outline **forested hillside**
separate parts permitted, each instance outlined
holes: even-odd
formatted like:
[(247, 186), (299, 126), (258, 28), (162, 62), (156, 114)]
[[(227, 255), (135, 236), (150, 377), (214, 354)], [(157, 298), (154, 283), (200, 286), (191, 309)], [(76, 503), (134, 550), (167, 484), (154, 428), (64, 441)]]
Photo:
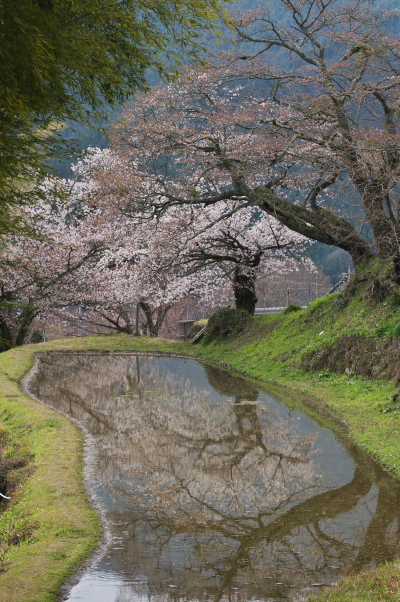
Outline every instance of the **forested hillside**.
[[(85, 126), (80, 123), (69, 123), (65, 129), (64, 134), (65, 138), (74, 142), (74, 147), (76, 151), (75, 155), (55, 161), (52, 166), (61, 177), (67, 177), (71, 175), (70, 163), (79, 156), (81, 150), (85, 150), (89, 147), (94, 147), (105, 148), (109, 146), (105, 133), (88, 126)], [(232, 10), (244, 12), (248, 10), (253, 9), (259, 4), (259, 0), (240, 0), (232, 3)], [(116, 120), (121, 112), (121, 108), (110, 108), (108, 112), (108, 118), (109, 122)], [(148, 72), (148, 82), (150, 86), (154, 85), (160, 81), (159, 76), (153, 72)], [(229, 38), (233, 35), (225, 28), (227, 38), (226, 47), (230, 46)], [(215, 51), (218, 52), (219, 47), (215, 45)], [(107, 122), (103, 121), (104, 124), (107, 128)]]
[[(107, 138), (103, 132), (77, 124), (69, 124), (65, 131), (65, 138), (76, 140), (77, 155), (79, 150), (91, 147), (97, 147), (104, 148), (108, 146)], [(261, 0), (239, 0), (231, 4), (231, 11), (245, 12), (249, 10), (253, 10), (262, 4)], [(374, 0), (374, 6), (381, 9), (399, 11), (399, 4), (397, 0)], [(57, 171), (61, 176), (66, 177), (70, 172), (70, 160), (66, 159), (62, 162), (57, 162), (54, 166)], [(284, 21), (285, 15), (281, 14), (281, 8), (279, 4), (272, 2), (268, 2), (271, 17)], [(118, 118), (121, 108), (109, 109), (108, 118), (110, 122)], [(154, 85), (160, 80), (156, 74), (148, 72), (148, 81), (150, 85)], [(227, 38), (226, 46), (230, 45), (229, 39), (233, 34), (225, 29)], [(218, 46), (214, 48), (218, 53)]]

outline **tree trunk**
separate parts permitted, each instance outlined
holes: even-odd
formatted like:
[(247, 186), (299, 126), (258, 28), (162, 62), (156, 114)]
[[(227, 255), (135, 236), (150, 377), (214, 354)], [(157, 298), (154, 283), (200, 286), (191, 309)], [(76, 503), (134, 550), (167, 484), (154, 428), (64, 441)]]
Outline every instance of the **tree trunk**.
[(150, 306), (145, 300), (140, 300), (139, 302), (141, 309), (142, 309), (146, 319), (145, 326), (146, 331), (148, 332), (150, 337), (158, 337), (162, 325), (167, 313), (171, 309), (172, 305), (167, 305), (163, 307), (158, 308), (155, 310), (151, 310)]
[(367, 242), (348, 221), (336, 215), (329, 210), (319, 207), (311, 209), (299, 205), (295, 205), (276, 195), (267, 186), (262, 186), (252, 189), (243, 184), (237, 187), (238, 194), (248, 198), (251, 205), (256, 206), (278, 220), (284, 225), (296, 232), (317, 241), (330, 245), (336, 246), (348, 252), (351, 256), (356, 267), (375, 259), (375, 254)]
[(148, 303), (144, 300), (140, 300), (139, 303), (140, 307), (144, 313), (145, 319), (144, 329), (147, 335), (147, 332), (150, 337), (158, 337), (158, 332), (156, 326), (153, 321), (153, 317), (151, 309)]
[(0, 313), (0, 352), (6, 351), (13, 347), (12, 335), (4, 316)]
[(252, 315), (254, 315), (256, 304), (258, 300), (255, 291), (255, 275), (253, 271), (244, 274), (239, 266), (235, 267), (233, 285), (233, 289), (236, 309), (241, 309)]
[(18, 332), (17, 333), (15, 343), (16, 346), (20, 346), (26, 343), (28, 339), (30, 332), (30, 328), (33, 321), (38, 314), (38, 310), (30, 303), (29, 303), (23, 307), (22, 312), (20, 316)]

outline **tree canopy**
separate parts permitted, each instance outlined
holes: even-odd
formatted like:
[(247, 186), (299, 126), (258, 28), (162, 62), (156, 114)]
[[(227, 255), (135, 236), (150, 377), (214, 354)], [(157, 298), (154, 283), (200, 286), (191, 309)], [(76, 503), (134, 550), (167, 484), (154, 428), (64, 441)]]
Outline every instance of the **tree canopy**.
[(181, 63), (184, 56), (193, 56), (200, 50), (204, 29), (210, 29), (216, 16), (214, 9), (220, 4), (219, 0), (159, 1), (125, 0), (124, 2), (105, 0), (1, 0), (0, 5), (0, 18), (2, 34), (0, 40), (1, 63), (0, 68), (0, 111), (22, 118), (46, 118), (50, 116), (60, 118), (75, 118), (86, 115), (86, 109), (94, 110), (124, 99), (136, 88), (145, 86), (146, 69), (153, 68), (163, 75), (174, 70), (170, 63)]

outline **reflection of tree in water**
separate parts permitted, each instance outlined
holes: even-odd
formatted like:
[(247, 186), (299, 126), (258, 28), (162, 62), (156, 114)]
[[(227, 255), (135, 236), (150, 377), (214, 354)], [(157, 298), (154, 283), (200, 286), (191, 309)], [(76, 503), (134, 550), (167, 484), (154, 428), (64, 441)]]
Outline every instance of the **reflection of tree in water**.
[[(65, 357), (43, 361), (42, 368), (31, 388), (38, 397), (55, 401), (57, 407), (83, 421), (99, 438), (99, 478), (118, 504), (109, 510), (111, 522), (122, 524), (126, 549), (113, 552), (113, 565), (128, 576), (133, 571), (147, 576), (153, 600), (229, 599), (233, 601), (269, 598), (290, 599), (303, 587), (315, 582), (332, 583), (350, 569), (358, 570), (395, 557), (398, 551), (399, 492), (393, 481), (365, 456), (360, 457), (351, 482), (335, 488), (315, 469), (317, 427), (306, 435), (299, 433), (297, 414), (269, 412), (257, 402), (260, 395), (253, 383), (208, 365), (203, 366), (209, 382), (217, 393), (194, 388), (183, 375), (174, 373), (172, 361), (126, 357)], [(129, 600), (129, 591), (123, 589), (120, 600)], [(231, 398), (227, 404), (220, 396)], [(61, 383), (61, 376), (69, 381)]]
[[(251, 382), (230, 373), (221, 370), (209, 364), (204, 364), (203, 367), (207, 375), (208, 380), (211, 386), (222, 395), (232, 399), (235, 419), (235, 427), (228, 435), (226, 441), (231, 443), (229, 452), (225, 459), (225, 467), (231, 469), (235, 466), (239, 466), (243, 459), (255, 449), (264, 456), (272, 456), (276, 458), (276, 466), (273, 478), (278, 471), (284, 472), (284, 461), (300, 465), (307, 461), (306, 455), (311, 443), (305, 438), (294, 439), (293, 434), (291, 440), (294, 446), (285, 453), (280, 446), (274, 445), (274, 440), (269, 448), (268, 439), (277, 439), (273, 428), (276, 424), (276, 418), (272, 416), (270, 425), (264, 423), (264, 433), (261, 427), (258, 414), (257, 402), (259, 395), (259, 389)], [(218, 440), (217, 444), (221, 446), (224, 441)], [(205, 444), (211, 444), (214, 442), (206, 442)], [(300, 449), (303, 453), (299, 454)]]

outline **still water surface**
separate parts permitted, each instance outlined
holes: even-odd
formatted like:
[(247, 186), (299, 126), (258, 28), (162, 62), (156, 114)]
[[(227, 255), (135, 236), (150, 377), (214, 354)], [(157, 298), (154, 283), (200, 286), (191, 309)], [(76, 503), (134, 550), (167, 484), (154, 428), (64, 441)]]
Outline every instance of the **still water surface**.
[(285, 600), (301, 601), (342, 579), (347, 573), (364, 569), (399, 556), (400, 486), (344, 437), (321, 426), (303, 412), (272, 397), (257, 384), (212, 366), (183, 358), (89, 354), (57, 354), (42, 356), (28, 387), (34, 396), (85, 425), (94, 438), (96, 447), (91, 486), (106, 515), (113, 540), (108, 550), (70, 592), (69, 602), (245, 602)]

